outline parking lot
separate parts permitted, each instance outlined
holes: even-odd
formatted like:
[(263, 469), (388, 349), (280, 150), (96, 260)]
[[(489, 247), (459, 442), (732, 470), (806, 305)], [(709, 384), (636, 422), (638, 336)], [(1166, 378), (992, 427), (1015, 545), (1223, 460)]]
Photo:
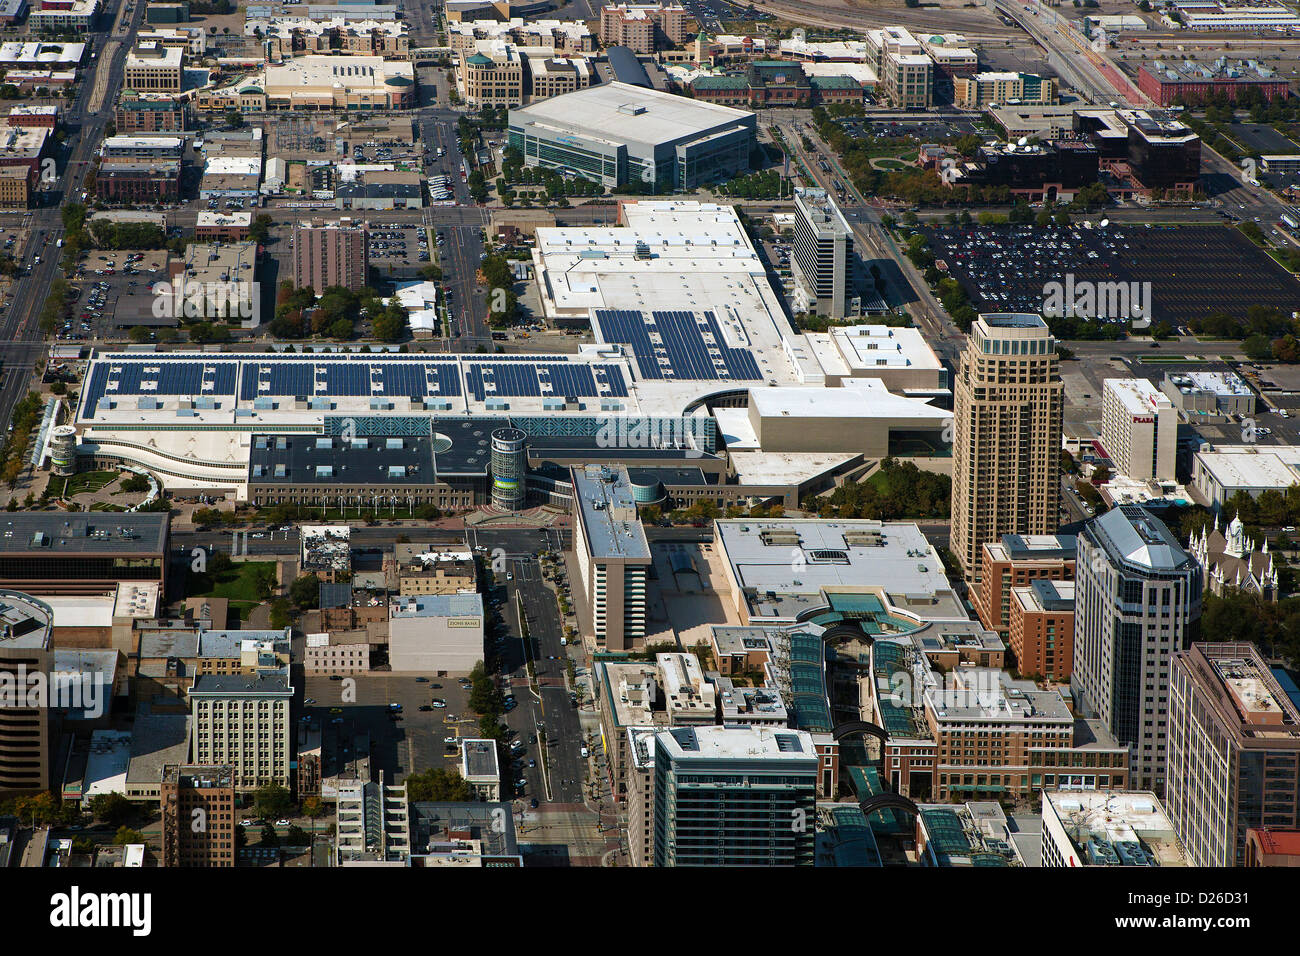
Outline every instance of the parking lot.
[[(304, 714), (318, 719), (324, 728), (331, 728), (346, 738), (363, 731), (370, 734), (372, 774), (382, 770), (388, 778), (400, 781), (412, 772), (421, 772), (432, 767), (459, 765), (459, 750), (448, 752), (447, 737), (478, 737), (477, 716), (467, 714), (467, 691), (452, 677), (380, 672), (355, 676), (356, 701), (348, 702), (340, 699), (346, 683), (315, 675), (304, 678)], [(391, 719), (389, 706), (392, 702), (402, 705), (400, 721)], [(433, 699), (445, 701), (445, 707), (433, 707)]]
[(166, 255), (162, 250), (123, 250), (113, 251), (91, 250), (84, 254), (73, 277), (80, 292), (72, 318), (57, 332), (58, 339), (75, 341), (103, 336), (114, 336), (124, 320), (120, 320), (115, 316), (120, 300), (126, 297), (148, 296), (152, 285), (163, 277)]
[(949, 273), (961, 283), (978, 311), (1042, 312), (1046, 283), (1061, 282), (1072, 274), (1075, 282), (1151, 282), (1151, 317), (1177, 325), (1220, 312), (1243, 317), (1250, 306), (1263, 305), (1289, 313), (1300, 308), (1300, 282), (1233, 227), (1211, 225), (1089, 228), (1078, 222), (1066, 228), (1039, 229), (1032, 226), (929, 226), (922, 229), (937, 260), (945, 262)]
[(424, 229), (417, 227), (388, 227), (369, 232), (368, 245), (368, 252), (371, 265), (384, 269), (391, 263), (430, 262), (430, 254), (427, 237)]

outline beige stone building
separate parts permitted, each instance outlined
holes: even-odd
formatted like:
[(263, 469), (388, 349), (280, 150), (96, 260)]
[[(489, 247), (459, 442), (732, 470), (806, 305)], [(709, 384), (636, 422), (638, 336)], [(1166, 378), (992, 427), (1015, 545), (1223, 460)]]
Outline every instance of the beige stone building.
[(191, 732), (191, 758), (195, 763), (229, 765), (233, 771), (232, 778), (235, 789), (244, 793), (272, 783), (288, 788), (290, 784), (291, 732), (290, 705), (294, 690), (285, 674), (262, 674), (255, 676), (202, 675), (196, 678), (189, 694), (193, 717)]
[(1030, 314), (982, 314), (974, 323), (960, 361), (955, 388), (951, 544), (969, 582), (980, 578), (982, 546), (1007, 534), (1049, 534), (1058, 527), (1061, 490), (1059, 481), (1063, 394), (1055, 341), (1042, 317)]
[(400, 543), (395, 546), (395, 561), (398, 590), (401, 595), (450, 594), (475, 590), (477, 579), (476, 564), (468, 548), (441, 549), (428, 544)]
[(123, 89), (139, 92), (162, 93), (181, 93), (182, 84), (185, 50), (174, 46), (166, 46), (157, 42), (144, 42), (128, 53), (125, 64)]
[(889, 105), (902, 109), (927, 109), (934, 104), (934, 63), (921, 42), (905, 28), (895, 26), (877, 30), (871, 30), (866, 33), (866, 51), (868, 60), (879, 78), (878, 90), (884, 93)]

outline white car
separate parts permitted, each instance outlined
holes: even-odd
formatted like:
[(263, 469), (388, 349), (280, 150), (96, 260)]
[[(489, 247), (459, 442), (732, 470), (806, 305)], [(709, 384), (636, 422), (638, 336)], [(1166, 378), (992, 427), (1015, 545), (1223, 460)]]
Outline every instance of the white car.
[(249, 819), (245, 819), (240, 821), (240, 826), (247, 827), (254, 825), (253, 821)]
[(286, 819), (280, 819), (275, 822), (275, 826), (280, 827), (287, 827), (291, 825), (290, 821)]

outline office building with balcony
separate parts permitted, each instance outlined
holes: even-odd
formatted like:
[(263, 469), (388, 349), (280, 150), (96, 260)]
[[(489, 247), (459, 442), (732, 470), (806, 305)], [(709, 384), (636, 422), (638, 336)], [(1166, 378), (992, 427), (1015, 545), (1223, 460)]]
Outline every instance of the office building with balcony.
[(815, 839), (815, 806), (820, 762), (810, 735), (804, 731), (741, 727), (700, 726), (675, 728), (658, 733), (654, 739), (653, 857), (655, 866), (813, 866)]
[(1164, 524), (1139, 505), (1121, 505), (1088, 522), (1079, 537), (1076, 574), (1074, 660), (1071, 681), (1076, 707), (1088, 715), (1099, 717), (1118, 741), (1132, 746), (1131, 780), (1136, 787), (1164, 793), (1171, 668), (1174, 656), (1185, 649), (1198, 634), (1202, 592), (1202, 570), (1195, 558), (1182, 548)]
[(853, 239), (851, 230), (835, 202), (822, 188), (797, 187), (795, 191), (795, 205), (793, 251), (794, 274), (802, 296), (796, 296), (796, 307), (832, 318), (844, 318), (847, 314), (848, 299), (852, 292)]
[(589, 465), (571, 469), (571, 480), (574, 491), (574, 523), (573, 544), (579, 577), (575, 591), (585, 610), (584, 629), (588, 627), (599, 645), (610, 651), (638, 649), (644, 642), (646, 631), (646, 579), (652, 560), (644, 529), (639, 519), (627, 469), (622, 466)]

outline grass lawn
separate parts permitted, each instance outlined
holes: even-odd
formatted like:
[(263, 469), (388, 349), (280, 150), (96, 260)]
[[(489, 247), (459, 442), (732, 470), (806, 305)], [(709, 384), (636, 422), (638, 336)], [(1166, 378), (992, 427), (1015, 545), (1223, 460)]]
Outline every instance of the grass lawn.
[[(276, 562), (250, 562), (237, 563), (217, 576), (190, 571), (188, 576), (186, 592), (187, 596), (208, 596), (229, 598), (233, 602), (247, 602), (253, 606), (264, 602), (257, 589), (257, 575), (268, 573), (260, 569), (268, 569), (273, 576)], [(241, 609), (241, 617), (247, 616)]]
[(1202, 364), (1207, 360), (1198, 356), (1158, 356), (1142, 355), (1138, 360), (1143, 364), (1157, 365), (1168, 364)]
[(63, 493), (63, 497), (70, 497), (81, 493), (92, 492), (97, 492), (118, 478), (119, 473), (115, 471), (91, 471), (76, 474), (68, 479)]

